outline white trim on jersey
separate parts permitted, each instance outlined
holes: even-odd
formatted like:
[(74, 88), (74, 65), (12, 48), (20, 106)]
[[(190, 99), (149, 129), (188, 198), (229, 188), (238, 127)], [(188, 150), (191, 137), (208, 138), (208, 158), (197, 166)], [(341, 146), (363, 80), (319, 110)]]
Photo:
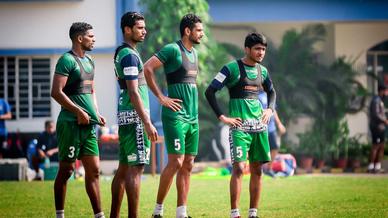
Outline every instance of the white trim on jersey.
[(226, 76), (220, 72), (218, 72), (218, 73), (215, 77), (215, 79), (221, 83), (223, 83), (224, 79), (225, 81)]
[(124, 67), (123, 71), (125, 76), (137, 76), (139, 73), (138, 68), (135, 66), (132, 66), (128, 67)]

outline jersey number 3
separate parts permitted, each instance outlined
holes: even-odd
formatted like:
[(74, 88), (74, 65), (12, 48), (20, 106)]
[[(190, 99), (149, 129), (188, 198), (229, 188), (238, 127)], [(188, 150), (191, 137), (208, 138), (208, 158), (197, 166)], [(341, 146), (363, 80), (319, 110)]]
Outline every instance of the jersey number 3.
[(69, 148), (69, 152), (68, 156), (69, 158), (73, 158), (75, 153), (75, 147), (74, 146), (70, 146)]

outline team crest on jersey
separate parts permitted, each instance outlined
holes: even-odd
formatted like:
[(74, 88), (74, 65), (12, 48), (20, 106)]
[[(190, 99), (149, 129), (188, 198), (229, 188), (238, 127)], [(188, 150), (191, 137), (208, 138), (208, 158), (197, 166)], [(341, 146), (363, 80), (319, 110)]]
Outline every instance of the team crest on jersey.
[(127, 158), (129, 162), (132, 162), (137, 160), (137, 155), (133, 153), (129, 155), (128, 154)]
[(248, 86), (244, 86), (244, 90), (249, 91), (258, 91), (259, 88), (257, 86), (247, 85)]
[(252, 69), (245, 69), (247, 73), (256, 74), (258, 73), (256, 68)]
[(190, 70), (186, 72), (188, 73), (186, 74), (193, 75), (197, 75), (197, 71), (195, 70)]

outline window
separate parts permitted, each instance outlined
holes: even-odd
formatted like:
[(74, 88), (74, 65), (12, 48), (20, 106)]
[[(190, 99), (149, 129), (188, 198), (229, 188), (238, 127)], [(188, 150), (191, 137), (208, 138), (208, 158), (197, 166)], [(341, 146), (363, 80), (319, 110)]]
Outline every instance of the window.
[(50, 58), (20, 57), (0, 57), (0, 97), (6, 99), (11, 106), (12, 110), (13, 119), (35, 118), (40, 117), (51, 117), (50, 90)]

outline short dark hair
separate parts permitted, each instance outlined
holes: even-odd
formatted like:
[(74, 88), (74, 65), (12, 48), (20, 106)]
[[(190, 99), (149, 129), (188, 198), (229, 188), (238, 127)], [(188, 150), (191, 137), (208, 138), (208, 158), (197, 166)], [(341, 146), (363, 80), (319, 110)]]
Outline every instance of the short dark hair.
[(180, 23), (180, 33), (182, 38), (184, 35), (185, 28), (189, 28), (191, 30), (193, 29), (196, 23), (202, 23), (202, 22), (199, 16), (190, 13), (183, 16)]
[(74, 22), (70, 28), (69, 32), (69, 36), (72, 41), (73, 40), (78, 36), (81, 35), (85, 35), (88, 30), (93, 29), (93, 28), (90, 24), (83, 22), (75, 22), (75, 24)]
[(141, 20), (145, 20), (144, 16), (141, 14), (137, 12), (126, 12), (121, 18), (121, 28), (123, 35), (124, 33), (124, 28), (127, 26), (131, 28), (136, 24), (136, 21)]
[(267, 47), (267, 42), (266, 38), (263, 34), (257, 33), (254, 32), (247, 35), (245, 39), (244, 47), (252, 48), (253, 46), (257, 44), (261, 44)]
[(54, 122), (53, 120), (46, 120), (45, 123), (45, 128), (47, 128), (51, 123), (55, 123)]
[(378, 92), (383, 91), (384, 91), (388, 88), (384, 85), (386, 84), (379, 84), (378, 87)]

